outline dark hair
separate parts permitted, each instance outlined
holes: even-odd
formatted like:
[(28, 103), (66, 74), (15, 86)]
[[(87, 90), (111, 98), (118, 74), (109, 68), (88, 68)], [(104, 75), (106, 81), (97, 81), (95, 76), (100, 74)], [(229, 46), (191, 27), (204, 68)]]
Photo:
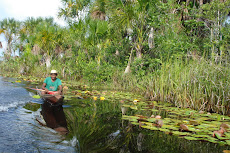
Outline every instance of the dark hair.
[(57, 77), (57, 73), (50, 73), (50, 75), (55, 74)]

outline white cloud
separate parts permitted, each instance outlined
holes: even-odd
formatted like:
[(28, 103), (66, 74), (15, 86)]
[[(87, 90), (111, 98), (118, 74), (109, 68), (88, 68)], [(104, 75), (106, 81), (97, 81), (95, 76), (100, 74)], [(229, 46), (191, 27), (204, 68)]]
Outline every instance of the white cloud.
[(23, 20), (27, 18), (28, 17), (54, 17), (55, 21), (60, 24), (63, 25), (64, 25), (64, 21), (60, 19), (57, 18), (58, 12), (59, 7), (61, 7), (61, 0), (0, 0), (0, 5), (4, 6), (5, 10), (7, 14), (5, 15), (8, 17), (13, 17), (18, 20)]

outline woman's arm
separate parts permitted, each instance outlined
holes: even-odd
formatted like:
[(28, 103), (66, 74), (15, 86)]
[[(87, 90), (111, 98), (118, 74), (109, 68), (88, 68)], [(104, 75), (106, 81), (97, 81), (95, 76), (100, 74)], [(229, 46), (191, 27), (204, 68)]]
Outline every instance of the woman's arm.
[(48, 92), (48, 89), (44, 87), (46, 87), (46, 83), (43, 83), (42, 88), (44, 90), (46, 91), (44, 92)]
[(62, 92), (62, 85), (59, 85), (59, 90), (58, 91), (60, 95)]

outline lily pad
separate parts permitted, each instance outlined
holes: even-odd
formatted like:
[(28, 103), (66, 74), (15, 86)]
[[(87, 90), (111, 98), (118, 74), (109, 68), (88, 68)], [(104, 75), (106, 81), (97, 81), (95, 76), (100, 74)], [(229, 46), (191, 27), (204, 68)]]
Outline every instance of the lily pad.
[(159, 129), (153, 126), (151, 126), (145, 125), (140, 127), (148, 129), (153, 130), (159, 130)]
[(31, 96), (36, 99), (40, 99), (41, 97), (38, 95), (33, 95), (35, 96)]
[(225, 132), (226, 138), (227, 136), (230, 140), (230, 133)]
[(170, 126), (168, 129), (175, 130), (175, 131), (179, 130), (179, 127)]
[(153, 109), (149, 109), (153, 112), (158, 112), (160, 110)]
[(200, 139), (195, 137), (185, 136), (184, 138), (188, 140), (200, 140)]
[(226, 142), (229, 146), (230, 144), (230, 140), (226, 140)]
[(159, 128), (160, 131), (165, 132), (170, 132), (170, 130), (162, 128)]
[(190, 135), (190, 133), (186, 132), (175, 131), (171, 132), (173, 133), (173, 135), (183, 136)]
[(190, 120), (189, 122), (190, 124), (196, 126), (200, 124), (195, 120)]
[(151, 122), (155, 122), (157, 120), (154, 118), (148, 118), (147, 121)]
[(199, 132), (199, 129), (191, 128), (190, 126), (189, 130), (195, 132)]
[(224, 137), (221, 137), (219, 134), (215, 133), (215, 136), (220, 140), (226, 140), (228, 138)]
[(135, 125), (139, 125), (139, 123), (137, 122), (132, 121), (131, 124)]
[(134, 116), (128, 116), (124, 115), (123, 114), (122, 119), (128, 120), (132, 122), (137, 122), (137, 119), (140, 117)]
[(209, 136), (207, 135), (202, 135), (194, 134), (193, 137), (200, 138), (209, 138)]
[(167, 125), (165, 124), (161, 127), (165, 129), (171, 129), (169, 128), (173, 126), (170, 125)]
[(131, 106), (130, 108), (134, 110), (138, 110), (137, 107), (138, 106)]

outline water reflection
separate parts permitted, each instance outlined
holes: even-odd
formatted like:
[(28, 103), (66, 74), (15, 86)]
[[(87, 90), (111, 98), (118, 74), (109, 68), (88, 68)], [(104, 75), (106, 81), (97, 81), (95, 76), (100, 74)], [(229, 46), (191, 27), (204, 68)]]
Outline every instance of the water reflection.
[(66, 119), (65, 114), (64, 114), (62, 105), (57, 106), (53, 106), (49, 103), (45, 101), (42, 105), (42, 109), (41, 113), (46, 123), (46, 127), (47, 126), (64, 135), (68, 133), (68, 131)]

